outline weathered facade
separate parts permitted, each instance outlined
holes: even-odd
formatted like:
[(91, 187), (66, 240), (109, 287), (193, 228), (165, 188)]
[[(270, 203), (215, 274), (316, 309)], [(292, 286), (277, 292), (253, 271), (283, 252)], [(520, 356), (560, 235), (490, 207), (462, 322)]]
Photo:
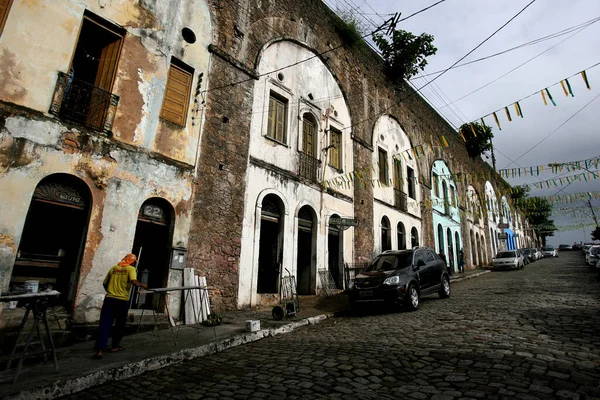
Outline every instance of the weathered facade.
[(50, 285), (62, 292), (61, 303), (74, 313), (74, 321), (85, 322), (97, 319), (104, 292), (101, 283), (108, 269), (128, 252), (141, 253), (140, 274), (145, 270), (149, 284), (156, 286), (181, 283), (181, 271), (170, 269), (171, 249), (175, 246), (187, 248), (197, 152), (201, 129), (199, 98), (188, 97), (187, 102), (179, 102), (178, 85), (196, 89), (200, 74), (208, 71), (210, 57), (207, 50), (212, 34), (208, 8), (203, 0), (168, 1), (37, 1), (15, 0), (8, 3), (6, 23), (0, 37), (0, 167), (0, 278), (5, 292), (27, 279), (39, 280), (41, 286)]
[[(363, 262), (384, 250), (424, 245), (452, 255), (451, 264), (455, 270), (462, 247), (468, 267), (487, 263), (498, 248), (496, 218), (488, 199), (506, 185), (481, 159), (471, 159), (456, 132), (409, 85), (393, 86), (385, 75), (379, 58), (365, 46), (349, 44), (337, 28), (341, 21), (319, 0), (269, 2), (200, 0), (37, 1), (13, 0), (0, 41), (0, 144), (0, 274), (3, 291), (30, 279), (57, 286), (79, 322), (96, 320), (103, 293), (101, 282), (107, 269), (126, 252), (142, 253), (140, 267), (152, 286), (181, 284), (181, 270), (173, 267), (173, 249), (188, 256), (186, 264), (208, 279), (214, 309), (223, 310), (277, 302), (281, 276), (295, 275), (299, 294), (316, 294), (324, 283), (345, 288), (344, 263)], [(363, 176), (339, 187), (322, 183), (360, 169)], [(490, 181), (453, 179), (456, 174), (484, 173)], [(484, 193), (488, 207), (482, 207), (467, 193)], [(147, 304), (161, 311), (165, 304), (148, 300)], [(340, 221), (351, 221), (354, 226), (345, 230)], [(175, 297), (171, 305), (176, 313), (179, 303)]]

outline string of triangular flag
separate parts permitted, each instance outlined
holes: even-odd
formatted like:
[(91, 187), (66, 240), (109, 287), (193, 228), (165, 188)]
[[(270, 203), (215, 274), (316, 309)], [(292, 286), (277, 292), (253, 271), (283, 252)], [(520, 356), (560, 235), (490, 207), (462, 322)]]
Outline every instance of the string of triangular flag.
[(471, 124), (475, 123), (475, 121), (480, 121), (485, 126), (484, 118), (492, 116), (499, 130), (503, 130), (502, 129), (498, 115), (503, 110), (508, 121), (512, 122), (512, 117), (509, 109), (514, 107), (517, 116), (523, 118), (524, 116), (520, 103), (529, 98), (540, 94), (544, 105), (548, 105), (548, 100), (555, 106), (557, 106), (556, 102), (550, 91), (551, 88), (557, 85), (560, 85), (566, 97), (574, 97), (574, 93), (569, 79), (580, 75), (587, 89), (591, 91), (591, 88), (587, 74), (587, 71), (599, 65), (599, 62), (585, 69), (559, 81), (520, 99), (502, 108), (496, 110), (481, 117), (475, 119)]
[(559, 178), (549, 179), (544, 181), (528, 184), (516, 186), (517, 187), (525, 188), (525, 187), (541, 189), (545, 188), (556, 187), (567, 184), (577, 181), (588, 181), (594, 179), (598, 179), (600, 176), (597, 171), (587, 171), (579, 174), (567, 176)]
[(572, 161), (561, 163), (550, 163), (545, 165), (541, 165), (526, 167), (507, 169), (501, 169), (497, 171), (499, 175), (504, 178), (511, 178), (525, 176), (538, 176), (543, 172), (549, 171), (556, 174), (560, 173), (564, 170), (568, 172), (577, 170), (588, 169), (593, 167), (598, 169), (600, 162), (600, 157), (589, 158), (591, 159)]
[[(365, 188), (368, 183), (374, 188), (376, 184), (379, 186), (387, 186), (392, 184), (392, 179), (388, 179), (387, 182), (381, 182), (377, 179), (368, 178), (372, 172), (378, 173), (379, 162), (375, 162), (360, 169), (356, 169), (343, 175), (342, 175), (322, 181), (322, 186), (332, 188), (349, 188), (354, 185), (358, 186), (362, 184)], [(433, 138), (421, 144), (392, 155), (392, 160), (401, 160), (408, 161), (414, 158), (418, 159), (426, 154), (425, 152), (428, 148), (432, 153), (435, 145)], [(447, 148), (449, 145), (447, 138), (443, 135), (436, 138), (442, 148)], [(405, 180), (413, 180), (415, 183), (423, 181), (415, 177), (406, 177)]]

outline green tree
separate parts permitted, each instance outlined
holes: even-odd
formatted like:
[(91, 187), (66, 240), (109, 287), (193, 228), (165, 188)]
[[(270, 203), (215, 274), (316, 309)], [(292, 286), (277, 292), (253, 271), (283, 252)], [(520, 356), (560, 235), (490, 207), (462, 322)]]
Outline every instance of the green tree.
[(593, 240), (595, 241), (600, 240), (600, 227), (596, 227), (594, 231), (592, 231), (591, 235)]
[(492, 148), (492, 144), (491, 140), (494, 136), (491, 127), (476, 122), (474, 123), (464, 123), (459, 129), (459, 134), (461, 134), (465, 141), (465, 146), (470, 157), (475, 158), (482, 155), (486, 155)]
[(372, 36), (373, 41), (380, 51), (385, 64), (386, 72), (391, 79), (399, 85), (405, 79), (409, 79), (417, 74), (425, 68), (427, 64), (426, 58), (437, 53), (437, 48), (432, 44), (434, 39), (432, 35), (424, 33), (418, 36), (403, 30), (394, 30), (391, 36), (377, 33)]
[(557, 229), (553, 220), (549, 218), (552, 213), (552, 205), (545, 197), (525, 197), (517, 202), (523, 213), (530, 222), (537, 234), (542, 239), (542, 243), (545, 245), (547, 237), (552, 236)]

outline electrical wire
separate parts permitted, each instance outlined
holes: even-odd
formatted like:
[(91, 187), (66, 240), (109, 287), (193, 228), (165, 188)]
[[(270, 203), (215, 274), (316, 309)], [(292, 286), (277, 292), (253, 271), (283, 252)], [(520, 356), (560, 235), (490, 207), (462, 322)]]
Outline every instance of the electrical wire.
[(480, 87), (445, 105), (442, 108), (446, 107), (459, 101), (489, 86), (494, 83), (537, 58), (578, 34), (591, 25), (580, 28), (580, 29), (571, 35), (550, 47), (524, 62), (520, 64), (506, 73)]
[(600, 93), (582, 107), (576, 112), (573, 114), (566, 120), (555, 129), (529, 149), (522, 154), (515, 160), (510, 164), (507, 165), (504, 169), (508, 168), (511, 165), (533, 150), (543, 142), (555, 133), (572, 119), (576, 116), (591, 104), (600, 97)]
[(522, 13), (537, 0), (532, 0), (523, 8), (516, 14), (500, 27), (475, 47), (449, 67), (430, 81), (419, 88), (404, 98), (395, 103), (391, 106), (376, 114), (370, 117), (364, 119), (344, 129), (349, 129), (355, 127), (364, 123), (378, 116), (383, 114), (392, 108), (398, 105), (402, 102), (418, 93), (420, 93), (423, 88), (429, 85), (447, 72), (475, 51), (499, 32)]
[[(541, 43), (544, 41), (549, 40), (565, 35), (583, 27), (587, 27), (599, 21), (600, 21), (600, 16), (586, 22), (543, 37), (522, 44), (487, 56), (463, 63), (455, 66), (453, 69), (455, 69), (492, 58), (524, 47), (533, 45)], [(422, 75), (419, 77), (415, 77), (410, 79), (417, 79), (423, 77), (427, 77), (441, 72), (444, 70), (440, 70)]]

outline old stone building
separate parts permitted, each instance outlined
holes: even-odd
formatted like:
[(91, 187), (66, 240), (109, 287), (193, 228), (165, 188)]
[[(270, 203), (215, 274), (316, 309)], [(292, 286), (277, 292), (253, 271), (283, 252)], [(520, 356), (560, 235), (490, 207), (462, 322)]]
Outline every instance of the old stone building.
[[(201, 132), (201, 98), (195, 95), (202, 74), (207, 75), (210, 56), (207, 49), (212, 37), (210, 13), (204, 0), (161, 1), (101, 0), (81, 1), (59, 0), (47, 1), (1, 0), (0, 21), (0, 104), (0, 277), (4, 293), (29, 280), (37, 280), (42, 287), (51, 286), (62, 293), (61, 302), (78, 322), (96, 321), (104, 293), (102, 281), (108, 269), (127, 253), (141, 254), (139, 270), (151, 286), (181, 285), (181, 270), (171, 269), (171, 249), (187, 247), (198, 144)], [(148, 306), (165, 307), (161, 302), (148, 300)]]
[[(455, 270), (461, 248), (468, 266), (485, 265), (500, 247), (497, 192), (507, 184), (481, 159), (471, 159), (457, 134), (436, 111), (406, 84), (398, 87), (388, 81), (378, 56), (366, 46), (349, 42), (336, 15), (319, 0), (260, 2), (241, 0), (134, 0), (52, 1), (0, 0), (0, 191), (0, 275), (3, 291), (11, 290), (32, 278), (61, 291), (63, 305), (82, 323), (96, 320), (104, 292), (101, 283), (105, 273), (125, 252), (141, 253), (140, 274), (152, 286), (181, 285), (183, 264), (195, 268), (211, 285), (211, 302), (217, 311), (277, 302), (281, 275), (295, 275), (299, 294), (317, 294), (326, 275), (340, 289), (345, 287), (344, 264), (367, 261), (383, 250), (427, 246), (450, 255)], [(151, 298), (136, 307), (165, 308), (164, 300)], [(324, 185), (339, 176), (353, 176), (341, 185)], [(178, 312), (179, 298), (172, 297), (172, 314)], [(503, 202), (511, 216), (517, 212), (509, 201)], [(486, 179), (457, 179), (477, 173)], [(342, 226), (340, 220), (352, 221), (351, 227)]]

